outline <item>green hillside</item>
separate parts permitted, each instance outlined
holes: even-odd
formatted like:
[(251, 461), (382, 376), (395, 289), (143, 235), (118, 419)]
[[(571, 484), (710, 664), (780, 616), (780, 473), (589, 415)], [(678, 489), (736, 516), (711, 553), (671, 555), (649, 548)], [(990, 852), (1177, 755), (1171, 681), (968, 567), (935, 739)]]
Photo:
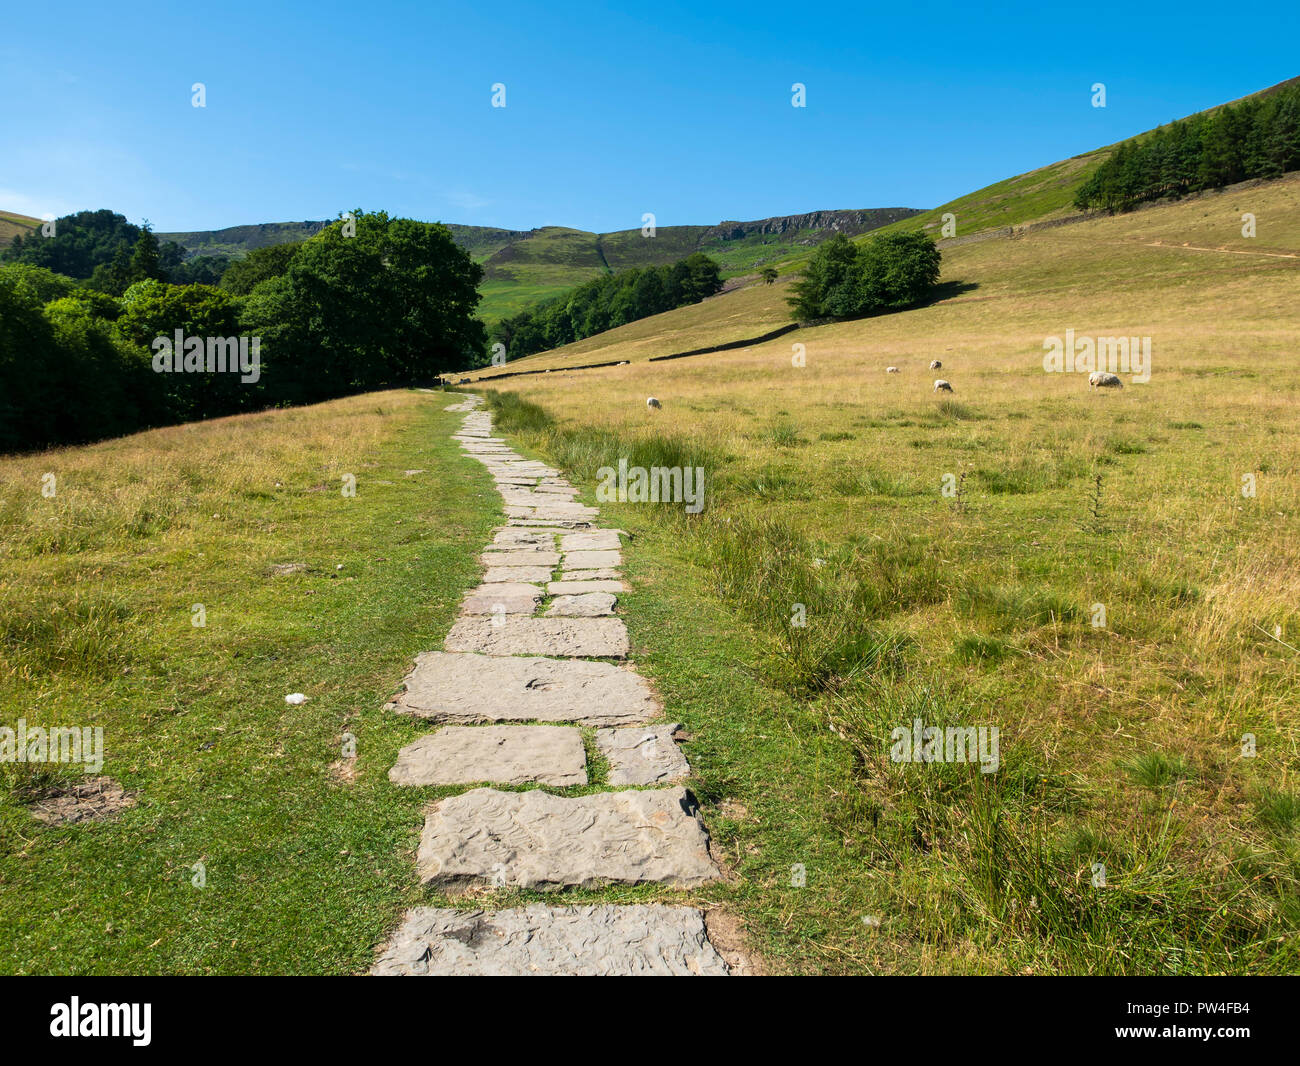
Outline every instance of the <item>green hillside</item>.
[(220, 230), (158, 233), (157, 237), (162, 244), (173, 240), (191, 256), (224, 254), (233, 258), (242, 256), (257, 248), (307, 239), (319, 232), (329, 223), (325, 221), (305, 221), (299, 222), (267, 223), (229, 227)]
[[(602, 274), (639, 267), (667, 265), (701, 251), (720, 262), (724, 278), (741, 275), (811, 247), (840, 231), (854, 237), (918, 215), (918, 210), (909, 208), (822, 211), (746, 222), (725, 221), (713, 226), (659, 226), (650, 238), (638, 228), (602, 234), (562, 227), (546, 227), (520, 235), (481, 260), (485, 269), (481, 315), (489, 324)], [(470, 248), (457, 229), (452, 227), (458, 241)]]
[[(602, 234), (561, 226), (549, 226), (523, 231), (447, 223), (454, 237), (484, 268), (482, 316), (489, 324), (593, 278), (624, 269), (670, 264), (701, 250), (722, 264), (724, 278), (740, 275), (814, 245), (839, 231), (856, 236), (919, 214), (910, 208), (823, 211), (744, 222), (726, 221), (710, 226), (699, 225), (658, 227), (653, 237), (643, 236), (640, 228)], [(256, 248), (309, 238), (328, 224), (325, 220), (236, 226), (212, 231), (158, 233), (161, 242), (176, 241), (189, 256), (222, 254), (237, 258)]]

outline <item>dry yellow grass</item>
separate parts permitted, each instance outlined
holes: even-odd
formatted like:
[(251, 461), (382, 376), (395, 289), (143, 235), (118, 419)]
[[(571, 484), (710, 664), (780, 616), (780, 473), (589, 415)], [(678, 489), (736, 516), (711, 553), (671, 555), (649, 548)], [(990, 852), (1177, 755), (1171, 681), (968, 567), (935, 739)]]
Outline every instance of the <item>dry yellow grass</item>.
[[(1001, 725), (1006, 740), (1061, 790), (1041, 802), (1060, 841), (1089, 833), (1166, 846), (1159, 827), (1171, 816), (1180, 830), (1169, 861), (1201, 900), (1243, 854), (1283, 864), (1286, 889), (1270, 902), (1249, 899), (1255, 915), (1294, 898), (1297, 848), (1293, 813), (1300, 685), (1300, 387), (1295, 348), (1300, 325), (1300, 175), (1288, 179), (945, 252), (943, 281), (969, 287), (955, 297), (905, 313), (805, 329), (752, 349), (650, 364), (646, 357), (770, 330), (783, 317), (783, 285), (751, 287), (510, 365), (511, 371), (627, 358), (627, 366), (508, 379), (497, 386), (542, 405), (569, 435), (605, 431), (612, 442), (684, 437), (715, 457), (713, 508), (676, 542), (683, 566), (698, 563), (707, 589), (730, 528), (766, 523), (792, 532), (795, 556), (827, 560), (827, 634), (868, 623), (908, 640), (905, 670), (865, 701), (860, 693), (821, 708), (869, 760), (880, 757), (887, 727), (877, 709), (914, 685), (953, 689), (966, 711)], [(1151, 381), (1111, 392), (1089, 390), (1085, 375), (1044, 372), (1044, 339), (1066, 332), (1152, 338)], [(895, 886), (943, 883), (932, 855), (900, 874)], [(751, 608), (785, 591), (756, 580), (732, 599)], [(940, 494), (944, 475), (964, 476), (961, 504)], [(1043, 960), (1044, 944), (1027, 938), (1009, 956)], [(631, 504), (614, 515), (631, 528), (650, 528)], [(885, 808), (913, 802), (907, 791), (885, 791)], [(1258, 237), (1240, 235), (1245, 212), (1257, 215)], [(691, 648), (662, 646), (667, 669)], [(1258, 757), (1240, 756), (1245, 733), (1258, 739)], [(937, 376), (953, 382), (953, 397), (932, 393)], [(1155, 867), (1133, 859), (1133, 885)], [(1089, 625), (1098, 603), (1106, 609), (1106, 626)], [(768, 603), (770, 616), (789, 615), (789, 603)], [(663, 411), (646, 411), (649, 394), (662, 400)], [(853, 599), (864, 586), (885, 598)], [(956, 945), (943, 957), (960, 969)]]

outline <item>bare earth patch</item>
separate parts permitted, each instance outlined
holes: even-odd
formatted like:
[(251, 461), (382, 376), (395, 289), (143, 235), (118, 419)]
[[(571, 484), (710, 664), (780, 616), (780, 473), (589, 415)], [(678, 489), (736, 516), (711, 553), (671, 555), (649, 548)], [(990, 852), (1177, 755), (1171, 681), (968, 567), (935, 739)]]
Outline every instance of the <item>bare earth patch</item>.
[(27, 806), (35, 819), (51, 825), (74, 824), (82, 822), (103, 820), (137, 804), (136, 793), (127, 791), (117, 781), (107, 776), (94, 776), (72, 784), (58, 786), (48, 790)]

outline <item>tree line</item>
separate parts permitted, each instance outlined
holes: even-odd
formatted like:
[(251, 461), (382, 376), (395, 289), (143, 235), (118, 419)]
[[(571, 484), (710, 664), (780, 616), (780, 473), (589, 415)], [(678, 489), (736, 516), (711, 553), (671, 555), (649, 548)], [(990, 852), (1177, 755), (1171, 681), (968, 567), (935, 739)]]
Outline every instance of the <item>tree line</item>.
[[(226, 266), (217, 283), (175, 283), (152, 233), (109, 211), (81, 213), (55, 221), (55, 236), (17, 239), (0, 262), (0, 452), (90, 441), (150, 427), (276, 406), (315, 402), (365, 390), (415, 383), (485, 362), (487, 337), (476, 313), (482, 272), (444, 226), (356, 211), (304, 242), (259, 250)], [(161, 365), (160, 352), (180, 338), (200, 338), (199, 346), (221, 352), (224, 338), (257, 338), (258, 374), (212, 371), (202, 358)]]
[(490, 333), (492, 341), (503, 345), (509, 360), (571, 343), (630, 322), (699, 301), (721, 290), (720, 264), (700, 252), (670, 265), (628, 269), (587, 282), (536, 307), (499, 321)]
[(1277, 177), (1300, 168), (1300, 83), (1261, 97), (1252, 98), (1163, 126), (1148, 135), (1122, 143), (1079, 189), (1074, 202), (1079, 209), (1127, 210), (1140, 203), (1220, 187), (1249, 179)]

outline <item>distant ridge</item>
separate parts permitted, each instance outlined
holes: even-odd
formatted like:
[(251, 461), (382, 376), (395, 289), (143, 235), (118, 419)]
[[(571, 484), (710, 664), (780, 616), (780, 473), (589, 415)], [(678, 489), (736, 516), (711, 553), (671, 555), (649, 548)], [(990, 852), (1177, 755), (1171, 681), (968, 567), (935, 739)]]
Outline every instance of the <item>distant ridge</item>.
[[(482, 316), (492, 322), (584, 282), (618, 270), (668, 264), (700, 251), (720, 261), (724, 278), (743, 274), (840, 233), (853, 237), (920, 214), (918, 209), (893, 207), (876, 209), (821, 210), (749, 221), (723, 221), (714, 225), (658, 226), (651, 237), (637, 228), (601, 234), (562, 226), (546, 226), (525, 231), (447, 223), (454, 238), (484, 269)], [(218, 230), (158, 233), (160, 241), (176, 241), (189, 256), (221, 254), (237, 258), (256, 248), (310, 238), (329, 224), (326, 220), (233, 226)]]

